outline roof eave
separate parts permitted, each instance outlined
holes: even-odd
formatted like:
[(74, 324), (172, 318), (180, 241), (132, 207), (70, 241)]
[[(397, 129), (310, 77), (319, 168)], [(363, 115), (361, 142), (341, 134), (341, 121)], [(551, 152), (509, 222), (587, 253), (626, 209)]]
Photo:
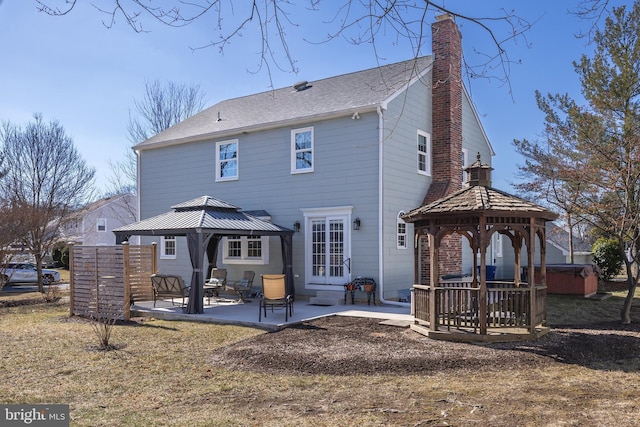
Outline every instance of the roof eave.
[(371, 112), (377, 112), (378, 103), (356, 107), (306, 116), (287, 119), (273, 122), (235, 128), (179, 138), (147, 143), (143, 142), (133, 147), (133, 151), (143, 151), (149, 149), (161, 148), (195, 142), (210, 140), (228, 138), (236, 135), (268, 130), (294, 125), (298, 125), (305, 122), (325, 120), (350, 116), (357, 112), (361, 114)]
[(490, 209), (481, 209), (479, 210), (449, 211), (427, 212), (413, 215), (409, 214), (404, 216), (403, 219), (405, 222), (412, 223), (420, 221), (427, 221), (432, 219), (436, 219), (458, 217), (483, 217), (496, 216), (505, 217), (528, 218), (544, 219), (551, 222), (559, 216), (551, 211), (538, 212), (526, 211), (510, 211)]

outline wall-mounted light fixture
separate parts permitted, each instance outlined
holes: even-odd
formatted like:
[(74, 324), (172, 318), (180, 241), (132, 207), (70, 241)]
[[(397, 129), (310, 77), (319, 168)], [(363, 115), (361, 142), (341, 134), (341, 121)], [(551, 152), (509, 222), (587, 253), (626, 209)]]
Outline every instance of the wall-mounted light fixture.
[(353, 230), (359, 230), (361, 225), (361, 222), (359, 218), (357, 217), (356, 217), (353, 222)]
[(296, 221), (293, 226), (294, 233), (295, 232), (299, 232), (300, 230), (301, 225), (299, 221)]

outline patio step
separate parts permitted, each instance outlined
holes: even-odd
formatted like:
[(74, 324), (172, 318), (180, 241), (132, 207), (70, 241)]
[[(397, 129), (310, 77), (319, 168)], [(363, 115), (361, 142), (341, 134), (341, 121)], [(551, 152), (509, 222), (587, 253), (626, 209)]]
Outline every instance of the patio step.
[(316, 296), (309, 298), (309, 304), (313, 305), (328, 306), (339, 305), (343, 305), (344, 301), (344, 292), (338, 291), (317, 291)]

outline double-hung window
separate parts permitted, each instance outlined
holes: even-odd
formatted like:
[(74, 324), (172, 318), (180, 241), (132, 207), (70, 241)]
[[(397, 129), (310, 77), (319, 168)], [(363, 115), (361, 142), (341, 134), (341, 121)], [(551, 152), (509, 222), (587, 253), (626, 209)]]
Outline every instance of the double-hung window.
[(431, 176), (432, 171), (431, 170), (432, 156), (430, 135), (428, 133), (418, 130), (417, 139), (417, 169), (418, 173), (426, 175)]
[(407, 231), (406, 226), (408, 225), (400, 218), (406, 212), (400, 211), (397, 217), (397, 249), (407, 249)]
[(269, 264), (268, 247), (268, 236), (239, 236), (228, 236), (223, 239), (223, 248), (224, 246), (223, 261), (224, 264)]
[(314, 168), (313, 162), (314, 138), (313, 127), (297, 129), (291, 131), (291, 173), (296, 173), (313, 172)]
[(107, 228), (107, 222), (106, 218), (98, 218), (97, 221), (97, 228), (96, 228), (98, 232), (105, 232)]
[(161, 240), (161, 259), (176, 259), (176, 236), (163, 236)]
[(238, 140), (231, 140), (229, 141), (216, 142), (216, 181), (238, 180)]

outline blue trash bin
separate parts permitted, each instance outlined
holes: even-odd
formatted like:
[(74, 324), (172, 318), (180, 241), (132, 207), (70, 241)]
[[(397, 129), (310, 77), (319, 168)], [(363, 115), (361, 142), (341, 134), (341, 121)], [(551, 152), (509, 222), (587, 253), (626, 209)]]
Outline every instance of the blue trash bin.
[[(495, 280), (495, 275), (497, 267), (493, 265), (486, 265), (486, 280), (489, 281)], [(478, 266), (478, 276), (480, 273), (480, 266)]]

